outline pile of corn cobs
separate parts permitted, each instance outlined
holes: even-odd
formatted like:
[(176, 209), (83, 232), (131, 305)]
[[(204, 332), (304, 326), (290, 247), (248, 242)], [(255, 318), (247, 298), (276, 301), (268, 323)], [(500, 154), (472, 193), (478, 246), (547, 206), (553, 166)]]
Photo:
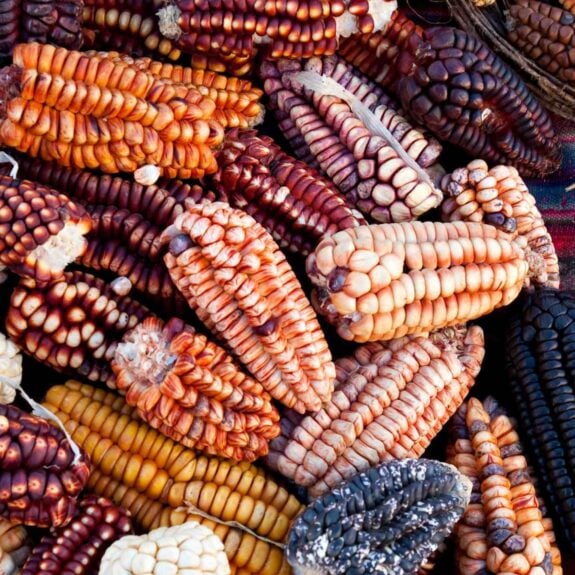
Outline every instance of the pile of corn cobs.
[[(562, 159), (551, 118), (517, 74), (478, 39), (450, 26), (423, 29), (393, 0), (169, 0), (1, 0), (0, 49), (9, 61), (0, 75), (0, 252), (5, 333), (0, 333), (0, 573), (46, 574), (383, 575), (430, 574), (438, 563), (456, 565), (460, 575), (560, 575), (560, 549), (575, 545), (575, 296), (559, 291), (559, 264), (552, 241), (523, 177), (554, 172)], [(513, 315), (507, 339), (508, 376), (519, 425), (492, 399), (468, 399), (486, 356), (485, 333), (475, 320), (506, 306)], [(517, 0), (516, 17), (547, 31), (540, 4)], [(422, 457), (444, 426), (452, 433), (442, 462)], [(48, 385), (38, 379), (39, 363), (49, 368)], [(537, 41), (519, 31), (533, 53)], [(561, 45), (571, 42), (560, 28)]]

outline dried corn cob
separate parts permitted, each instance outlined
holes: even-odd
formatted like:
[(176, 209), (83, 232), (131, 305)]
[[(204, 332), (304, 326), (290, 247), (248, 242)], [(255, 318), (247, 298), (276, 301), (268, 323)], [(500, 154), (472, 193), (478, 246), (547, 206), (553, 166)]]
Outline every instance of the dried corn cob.
[(483, 403), (473, 397), (468, 403), (462, 406), (453, 422), (452, 439), (448, 452), (448, 460), (473, 482), (471, 502), (455, 530), (458, 544), (457, 561), (459, 572), (463, 575), (483, 573), (506, 574), (561, 574), (560, 560), (554, 564), (552, 560), (550, 542), (547, 537), (534, 486), (531, 481), (518, 436), (510, 420), (491, 397)]
[(536, 201), (515, 168), (504, 166), (496, 166), (490, 170), (484, 160), (476, 160), (444, 177), (441, 186), (446, 198), (441, 207), (443, 221), (454, 221), (461, 220), (482, 222), (493, 225), (516, 236), (520, 235), (526, 237), (532, 258), (539, 258), (539, 262), (533, 261), (530, 265), (537, 274), (531, 280), (537, 285), (547, 285), (551, 287), (559, 287), (559, 263), (552, 239), (546, 228), (543, 218), (536, 205)]
[(272, 109), (277, 110), (281, 130), (291, 143), (296, 156), (320, 168), (346, 197), (348, 203), (376, 221), (384, 222), (412, 220), (439, 204), (441, 196), (424, 168), (438, 169), (436, 161), (442, 147), (434, 140), (429, 140), (388, 105), (389, 100), (376, 85), (339, 58), (334, 56), (326, 58), (314, 58), (306, 62), (264, 62), (261, 72)]
[(85, 456), (81, 453), (77, 456), (68, 439), (61, 430), (42, 419), (24, 412), (15, 406), (7, 405), (0, 405), (0, 516), (15, 522), (38, 527), (57, 527), (70, 521), (76, 509), (76, 499), (86, 483), (90, 470)]
[(529, 270), (523, 238), (513, 238), (489, 225), (471, 222), (408, 222), (410, 223), (361, 226), (339, 232), (323, 240), (307, 259), (307, 272), (315, 286), (313, 297), (316, 308), (334, 325), (342, 338), (359, 342), (393, 339), (408, 334), (424, 334), (439, 328), (462, 323), (477, 318), (513, 301), (519, 295)]
[(115, 62), (103, 57), (33, 43), (20, 45), (14, 49), (14, 65), (0, 71), (2, 88), (9, 100), (0, 112), (0, 142), (32, 156), (56, 161), (62, 165), (83, 168), (98, 168), (106, 173), (131, 172), (144, 165), (156, 166), (164, 176), (190, 178), (214, 172), (217, 167), (211, 148), (223, 140), (223, 127), (212, 118), (216, 103), (193, 90), (157, 79), (153, 75), (122, 62)]
[(331, 396), (335, 371), (330, 352), (314, 312), (289, 264), (269, 234), (250, 216), (223, 203), (217, 202), (203, 205), (186, 204), (187, 211), (179, 216), (163, 235), (170, 248), (164, 259), (173, 281), (206, 326), (225, 341), (234, 354), (273, 397), (299, 412), (319, 409)]
[(52, 529), (49, 534), (43, 536), (39, 544), (34, 547), (31, 554), (22, 568), (21, 575), (98, 575), (99, 566), (105, 551), (116, 540), (132, 532), (132, 524), (128, 513), (108, 500), (94, 496), (87, 496), (79, 502), (76, 514), (68, 525)]
[(308, 488), (311, 496), (318, 497), (358, 473), (392, 459), (416, 458), (421, 455), (433, 438), (461, 404), (479, 372), (484, 353), (482, 328), (474, 327), (456, 329), (449, 328), (436, 332), (429, 338), (408, 336), (384, 343), (372, 343), (358, 348), (353, 356), (336, 361), (337, 378), (336, 389), (329, 404), (317, 413), (306, 417), (283, 437), (279, 444), (272, 442), (268, 463), (286, 477)]
[(406, 460), (391, 462), (357, 475), (350, 481), (326, 495), (312, 502), (294, 523), (290, 531), (287, 549), (288, 560), (297, 573), (321, 573), (357, 575), (379, 574), (408, 575), (413, 574), (451, 531), (464, 512), (469, 500), (471, 489), (471, 482), (450, 465), (430, 460)]
[(156, 429), (187, 446), (197, 448), (211, 454), (251, 461), (268, 453), (268, 441), (279, 434), (279, 415), (262, 386), (241, 372), (227, 353), (178, 319), (171, 320), (166, 324), (157, 318), (148, 318), (126, 334), (116, 350), (112, 368), (116, 376), (116, 387), (126, 398), (127, 404), (136, 406), (138, 415)]
[(575, 550), (575, 454), (573, 437), (575, 405), (575, 390), (572, 382), (573, 374), (573, 347), (575, 340), (575, 298), (572, 293), (547, 289), (540, 292), (526, 295), (521, 311), (511, 320), (507, 341), (508, 374), (514, 398), (520, 417), (520, 423), (533, 458), (534, 468), (539, 477), (542, 493), (566, 542)]
[(22, 375), (22, 357), (16, 345), (2, 333), (0, 333), (0, 404), (5, 404), (12, 403), (15, 398), (17, 386), (21, 383)]
[(86, 250), (86, 241), (83, 236), (91, 230), (91, 222), (89, 216), (83, 208), (72, 201), (66, 196), (54, 190), (27, 180), (15, 180), (7, 176), (0, 176), (0, 263), (23, 277), (31, 279), (36, 283), (43, 284), (62, 276), (65, 267)]
[(21, 283), (13, 291), (6, 320), (6, 328), (10, 337), (27, 353), (58, 371), (81, 375), (93, 381), (103, 381), (113, 388), (115, 379), (110, 366), (117, 345), (126, 331), (132, 328), (151, 313), (146, 308), (129, 297), (117, 295), (110, 286), (102, 280), (84, 272), (66, 272), (64, 280), (52, 284), (44, 289), (32, 288)]
[(350, 210), (344, 198), (331, 183), (310, 167), (286, 154), (268, 137), (259, 137), (256, 131), (232, 130), (226, 136), (224, 147), (217, 156), (219, 169), (210, 182), (216, 190), (224, 194), (233, 207), (243, 209), (268, 231), (281, 248), (307, 256), (323, 235), (328, 235), (337, 231), (366, 223), (362, 216)]
[(425, 31), (422, 39), (409, 56), (409, 51), (404, 53), (407, 60), (403, 65), (408, 72), (399, 82), (398, 92), (405, 110), (440, 138), (461, 147), (471, 155), (496, 163), (513, 165), (523, 174), (541, 175), (557, 170), (560, 162), (560, 147), (549, 115), (515, 72), (477, 38), (457, 29), (448, 27), (435, 27)]
[(395, 0), (304, 0), (278, 3), (274, 0), (247, 3), (240, 0), (222, 1), (193, 0), (189, 2), (182, 0), (174, 0), (158, 12), (160, 30), (163, 35), (176, 41), (176, 45), (185, 51), (191, 50), (207, 55), (253, 58), (256, 52), (256, 46), (260, 46), (269, 57), (297, 59), (336, 53), (338, 39), (358, 32), (367, 33), (380, 30), (386, 26), (397, 7)]
[(3, 575), (15, 575), (19, 572), (19, 568), (29, 554), (30, 550), (27, 540), (27, 533), (23, 526), (12, 523), (0, 517), (0, 572)]
[(246, 462), (238, 463), (209, 456), (200, 456), (154, 430), (136, 417), (135, 412), (117, 395), (74, 382), (67, 382), (65, 386), (55, 386), (48, 391), (45, 406), (59, 416), (73, 437), (91, 456), (95, 469), (90, 478), (89, 487), (100, 495), (111, 497), (115, 502), (131, 511), (137, 524), (147, 530), (161, 526), (177, 525), (192, 520), (200, 522), (213, 530), (222, 539), (234, 575), (287, 575), (290, 571), (279, 548), (236, 527), (231, 527), (206, 518), (206, 513), (219, 521), (235, 521), (262, 536), (279, 543), (285, 539), (291, 520), (302, 510), (299, 502), (259, 470)]
[(203, 575), (230, 575), (230, 567), (221, 541), (210, 529), (195, 522), (189, 522), (178, 526), (158, 528), (146, 535), (124, 537), (112, 545), (105, 553), (100, 571), (101, 575), (106, 575), (111, 572), (120, 575), (167, 573)]

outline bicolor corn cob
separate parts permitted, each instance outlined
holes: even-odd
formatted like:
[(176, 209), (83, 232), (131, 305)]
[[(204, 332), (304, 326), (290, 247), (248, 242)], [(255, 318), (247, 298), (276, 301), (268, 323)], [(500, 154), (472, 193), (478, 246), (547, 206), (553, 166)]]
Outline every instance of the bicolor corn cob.
[(271, 402), (271, 398), (261, 385), (240, 371), (226, 352), (180, 320), (174, 319), (165, 324), (157, 318), (148, 318), (126, 334), (116, 350), (112, 368), (116, 376), (116, 387), (126, 398), (127, 403), (136, 407), (138, 415), (157, 430), (189, 447), (194, 447), (211, 454), (251, 461), (268, 453), (268, 442), (279, 434), (279, 415)]
[(515, 166), (523, 175), (540, 175), (554, 171), (559, 167), (561, 150), (549, 115), (514, 71), (479, 39), (461, 30), (449, 27), (434, 27), (426, 30), (411, 52), (405, 52), (405, 62), (401, 63), (406, 73), (398, 83), (398, 94), (406, 111), (439, 138), (461, 147), (472, 156), (496, 163)]
[(393, 461), (357, 475), (353, 479), (320, 498), (314, 500), (295, 521), (290, 531), (287, 549), (287, 557), (297, 575), (309, 573), (324, 574), (369, 575), (413, 575), (450, 533), (468, 505), (472, 484), (451, 465), (430, 460)]
[(85, 272), (66, 272), (63, 281), (56, 282), (43, 289), (29, 287), (21, 283), (13, 291), (6, 319), (6, 330), (10, 337), (28, 354), (58, 371), (80, 375), (93, 381), (102, 381), (114, 388), (114, 377), (111, 364), (116, 347), (125, 333), (151, 314), (145, 307), (129, 297), (117, 295), (109, 284)]
[(443, 327), (460, 324), (479, 317), (513, 301), (521, 291), (529, 270), (522, 237), (514, 239), (492, 226), (471, 222), (407, 222), (409, 223), (362, 226), (339, 232), (323, 240), (307, 260), (308, 274), (315, 286), (313, 300), (316, 307), (337, 329), (337, 333), (345, 339), (360, 342), (394, 339), (409, 334), (424, 334)]
[(286, 154), (271, 138), (260, 136), (255, 131), (233, 130), (226, 135), (224, 146), (217, 156), (219, 169), (210, 182), (214, 188), (225, 196), (232, 206), (244, 210), (268, 231), (281, 248), (307, 256), (322, 237), (343, 229), (363, 224), (365, 220), (348, 206), (345, 199), (333, 185), (312, 168)]
[(170, 244), (164, 260), (174, 282), (198, 316), (215, 335), (225, 341), (233, 353), (273, 397), (299, 412), (319, 409), (331, 396), (335, 371), (331, 355), (315, 314), (290, 266), (272, 238), (251, 216), (222, 202), (200, 205), (187, 204), (186, 209), (164, 233), (163, 239)]
[(47, 45), (33, 43), (19, 45), (14, 49), (13, 65), (0, 71), (2, 90), (8, 100), (0, 112), (0, 142), (34, 157), (56, 161), (62, 165), (81, 168), (99, 169), (107, 173), (132, 172), (144, 165), (156, 166), (167, 177), (201, 177), (217, 168), (212, 149), (223, 140), (223, 127), (213, 119), (215, 103), (194, 90), (155, 78), (152, 74), (126, 64), (93, 54), (89, 55)]
[(575, 549), (575, 397), (573, 364), (575, 357), (575, 298), (572, 293), (548, 289), (526, 295), (521, 309), (511, 320), (506, 344), (508, 374), (521, 425), (543, 495), (560, 531), (571, 548)]
[[(245, 462), (239, 463), (210, 456), (201, 456), (157, 432), (137, 418), (135, 412), (117, 395), (74, 382), (68, 382), (64, 385), (50, 388), (44, 405), (59, 416), (75, 440), (87, 451), (95, 468), (90, 477), (89, 488), (98, 494), (112, 498), (115, 503), (131, 511), (136, 525), (146, 530), (162, 526), (178, 525), (191, 520), (200, 522), (213, 530), (222, 540), (234, 575), (288, 575), (290, 571), (281, 551), (273, 542), (279, 543), (285, 540), (290, 523), (301, 510), (299, 502), (258, 469)], [(236, 521), (240, 526), (227, 526), (220, 521)], [(258, 537), (243, 531), (241, 525), (250, 528)], [(206, 519), (206, 513), (216, 520)], [(257, 537), (267, 538), (271, 543)]]
[(482, 222), (493, 225), (516, 236), (524, 236), (530, 249), (532, 276), (531, 281), (536, 285), (554, 287), (559, 287), (559, 263), (551, 236), (547, 230), (543, 218), (536, 205), (536, 201), (515, 168), (501, 165), (490, 169), (483, 160), (476, 160), (444, 177), (441, 186), (446, 198), (441, 207), (443, 221), (455, 221), (460, 220)]
[(79, 502), (77, 512), (68, 525), (57, 528), (52, 528), (33, 549), (22, 568), (21, 575), (97, 575), (103, 555), (107, 548), (120, 538), (132, 532), (132, 524), (129, 514), (106, 499), (91, 495), (84, 498)]
[(192, 521), (168, 528), (160, 527), (145, 535), (124, 537), (112, 545), (104, 555), (99, 573), (103, 575), (107, 575), (112, 572), (117, 575), (153, 575), (159, 573), (186, 575), (230, 575), (230, 567), (221, 541), (209, 528)]
[(412, 220), (441, 203), (441, 195), (423, 168), (438, 169), (436, 161), (441, 149), (437, 141), (427, 139), (421, 131), (415, 129), (390, 106), (389, 99), (380, 88), (340, 58), (333, 56), (300, 62), (284, 60), (277, 62), (263, 62), (261, 70), (265, 90), (270, 98), (270, 107), (277, 112), (280, 128), (292, 146), (297, 157), (322, 170), (345, 196), (349, 204), (374, 220), (383, 222)]
[(419, 458), (431, 441), (463, 401), (479, 372), (484, 353), (483, 332), (478, 326), (457, 329), (447, 328), (432, 334), (430, 338), (408, 336), (383, 343), (371, 343), (359, 347), (353, 356), (336, 361), (336, 388), (330, 402), (319, 412), (305, 417), (297, 426), (284, 426), (285, 435), (272, 443), (268, 463), (286, 477), (308, 488), (311, 497), (322, 495), (358, 473), (393, 459)]
[(42, 284), (61, 277), (66, 266), (77, 257), (81, 256), (86, 249), (86, 241), (83, 236), (91, 230), (91, 221), (85, 209), (54, 189), (26, 180), (15, 180), (8, 176), (0, 176), (0, 264), (35, 283)]
[(460, 575), (475, 575), (480, 573), (542, 575), (561, 575), (560, 558), (551, 554), (551, 543), (547, 535), (535, 488), (531, 480), (519, 438), (510, 420), (491, 397), (483, 403), (476, 399), (472, 399), (460, 409), (452, 424), (452, 439), (448, 452), (448, 460), (473, 482), (471, 502), (455, 530), (457, 543), (457, 565)]
[(575, 14), (575, 1), (573, 0), (559, 0), (560, 4), (567, 10)]
[(27, 533), (23, 526), (0, 518), (0, 572), (4, 575), (15, 575), (19, 572), (19, 568), (29, 554), (30, 550), (27, 540)]
[(16, 387), (20, 384), (22, 377), (22, 357), (16, 345), (2, 333), (0, 333), (0, 404), (8, 404), (14, 401), (16, 393)]
[(69, 522), (75, 513), (77, 506), (77, 497), (84, 487), (91, 470), (83, 453), (77, 459), (68, 439), (60, 429), (40, 418), (26, 413), (12, 405), (0, 405), (0, 516), (11, 521), (27, 525), (39, 527), (61, 526)]

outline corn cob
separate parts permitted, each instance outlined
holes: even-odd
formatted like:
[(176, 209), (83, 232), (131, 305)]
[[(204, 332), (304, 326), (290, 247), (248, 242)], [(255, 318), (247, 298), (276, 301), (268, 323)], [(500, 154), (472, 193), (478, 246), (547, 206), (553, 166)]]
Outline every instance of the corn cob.
[(125, 332), (132, 328), (151, 313), (146, 308), (129, 297), (117, 295), (110, 286), (102, 280), (84, 272), (66, 272), (64, 280), (49, 285), (46, 289), (32, 288), (21, 283), (13, 291), (6, 319), (6, 330), (9, 335), (27, 354), (61, 372), (81, 375), (92, 381), (103, 381), (113, 388), (115, 379), (110, 364), (117, 346)]
[(296, 573), (326, 573), (356, 575), (384, 574), (403, 575), (413, 574), (452, 530), (465, 511), (471, 492), (471, 482), (450, 465), (430, 460), (393, 461), (355, 476), (352, 480), (324, 496), (313, 501), (294, 523), (289, 534), (287, 556)]
[[(147, 530), (162, 526), (178, 525), (188, 521), (197, 521), (211, 529), (222, 539), (234, 575), (287, 575), (290, 571), (279, 547), (242, 530), (241, 525), (248, 527), (257, 534), (278, 543), (284, 541), (291, 521), (302, 510), (299, 502), (259, 470), (246, 462), (239, 463), (208, 456), (199, 455), (157, 432), (136, 417), (134, 408), (129, 407), (118, 395), (69, 381), (66, 385), (50, 388), (44, 405), (59, 416), (74, 439), (87, 450), (95, 468), (88, 487), (99, 495), (110, 497), (118, 504), (131, 511), (136, 525)], [(239, 522), (240, 528), (222, 524), (221, 520)], [(214, 517), (216, 521), (205, 518), (206, 514)]]
[(560, 163), (560, 147), (549, 115), (515, 72), (476, 37), (451, 27), (435, 27), (425, 31), (421, 40), (409, 51), (404, 52), (402, 67), (408, 73), (398, 82), (398, 94), (406, 111), (418, 122), (422, 124), (439, 138), (462, 148), (470, 155), (495, 163), (515, 166), (522, 175), (542, 175), (556, 170)]
[(280, 128), (291, 144), (297, 157), (320, 169), (346, 197), (349, 204), (374, 220), (382, 222), (413, 220), (439, 204), (442, 195), (422, 168), (438, 169), (436, 161), (442, 147), (434, 140), (428, 140), (391, 107), (382, 90), (340, 58), (333, 56), (326, 58), (314, 58), (306, 62), (264, 62), (261, 72), (272, 109), (277, 110)]
[(316, 307), (336, 328), (342, 338), (359, 342), (387, 340), (410, 334), (424, 334), (443, 327), (459, 324), (477, 318), (513, 301), (520, 292), (529, 270), (522, 238), (513, 238), (489, 225), (471, 222), (408, 222), (410, 223), (361, 226), (339, 232), (323, 240), (307, 259), (307, 272), (315, 286), (313, 300)]
[(15, 398), (17, 386), (21, 383), (22, 375), (22, 357), (16, 345), (2, 333), (0, 333), (0, 404), (5, 404), (12, 403)]
[(15, 575), (19, 572), (19, 568), (29, 554), (30, 550), (27, 540), (27, 533), (23, 526), (12, 523), (4, 519), (0, 518), (0, 572), (3, 575)]
[(294, 427), (284, 426), (280, 443), (272, 442), (268, 464), (286, 477), (308, 488), (312, 497), (320, 496), (358, 473), (392, 459), (418, 458), (464, 399), (478, 374), (484, 354), (482, 329), (474, 326), (457, 330), (449, 328), (436, 332), (429, 338), (408, 336), (385, 343), (372, 343), (358, 348), (353, 356), (336, 361), (336, 389), (329, 404), (317, 413), (306, 417)]
[(212, 149), (223, 140), (223, 127), (213, 119), (215, 103), (198, 92), (157, 79), (153, 75), (122, 62), (115, 62), (103, 57), (33, 43), (18, 45), (14, 51), (14, 64), (0, 71), (2, 89), (8, 101), (0, 113), (0, 142), (34, 157), (56, 161), (62, 165), (82, 168), (99, 169), (107, 173), (132, 172), (143, 166), (155, 166), (166, 177), (198, 178), (217, 169)]
[(539, 262), (533, 261), (531, 265), (536, 275), (531, 280), (536, 285), (546, 285), (559, 288), (559, 263), (552, 239), (546, 228), (543, 218), (536, 205), (536, 201), (515, 168), (504, 166), (496, 166), (490, 170), (484, 161), (476, 160), (444, 177), (441, 186), (446, 198), (441, 207), (443, 221), (455, 221), (460, 220), (482, 222), (493, 225), (516, 236), (520, 235), (525, 237), (533, 258), (539, 258)]
[(323, 235), (328, 235), (337, 231), (366, 223), (362, 216), (349, 209), (344, 198), (331, 183), (303, 162), (293, 159), (268, 137), (260, 136), (254, 131), (232, 130), (226, 136), (224, 146), (217, 156), (219, 169), (210, 182), (216, 191), (221, 192), (234, 207), (244, 210), (266, 229), (281, 248), (307, 256)]
[(520, 417), (519, 421), (524, 432), (528, 447), (533, 457), (534, 468), (539, 477), (542, 493), (566, 543), (575, 550), (575, 464), (575, 451), (573, 447), (573, 436), (575, 405), (575, 393), (572, 381), (573, 342), (575, 342), (575, 298), (572, 293), (547, 289), (526, 296), (521, 310), (511, 320), (507, 340), (507, 369), (515, 404)]
[(195, 522), (189, 522), (184, 524), (167, 528), (161, 527), (146, 535), (124, 537), (112, 545), (105, 553), (100, 571), (101, 575), (106, 575), (111, 572), (120, 575), (152, 575), (156, 573), (175, 573), (201, 575), (230, 575), (230, 567), (221, 541), (211, 530)]
[(84, 209), (59, 192), (27, 180), (15, 180), (7, 176), (0, 176), (0, 263), (21, 276), (31, 279), (33, 283), (42, 284), (61, 277), (66, 266), (86, 250), (86, 241), (83, 236), (91, 230), (90, 218)]
[(314, 312), (287, 261), (269, 234), (250, 216), (223, 203), (217, 203), (198, 205), (187, 204), (186, 209), (164, 233), (163, 237), (170, 247), (164, 259), (173, 281), (201, 320), (217, 337), (221, 337), (236, 356), (273, 397), (299, 412), (319, 409), (331, 396), (335, 371), (330, 352)]
[(453, 422), (452, 437), (448, 452), (448, 460), (473, 482), (471, 504), (464, 513), (463, 518), (456, 528), (458, 569), (461, 575), (473, 575), (478, 573), (547, 575), (562, 575), (560, 556), (552, 560), (551, 547), (538, 503), (535, 488), (531, 480), (518, 435), (509, 419), (492, 398), (487, 398), (483, 404), (478, 399), (470, 399), (468, 403), (462, 406)]
[(21, 575), (97, 575), (102, 557), (107, 548), (116, 540), (133, 531), (129, 514), (106, 499), (93, 496), (87, 496), (79, 502), (76, 514), (68, 525), (57, 528), (52, 528), (49, 534), (43, 536), (39, 543), (33, 549), (22, 568)]
[(78, 458), (70, 443), (62, 431), (41, 418), (26, 413), (12, 405), (0, 405), (0, 516), (11, 521), (27, 525), (39, 527), (62, 526), (70, 521), (76, 509), (76, 499), (86, 483), (90, 470), (84, 454), (80, 453)]
[(574, 14), (575, 14), (575, 0), (559, 0), (559, 3), (567, 10)]

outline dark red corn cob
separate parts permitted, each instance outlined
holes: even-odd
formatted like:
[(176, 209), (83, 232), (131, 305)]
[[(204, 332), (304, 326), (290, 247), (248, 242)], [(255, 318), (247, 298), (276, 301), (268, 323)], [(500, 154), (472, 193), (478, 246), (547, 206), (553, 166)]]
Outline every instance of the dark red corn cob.
[(117, 344), (126, 332), (150, 314), (144, 306), (127, 296), (118, 296), (111, 287), (102, 280), (84, 272), (66, 272), (63, 280), (51, 284), (43, 289), (26, 286), (21, 282), (13, 292), (6, 320), (6, 329), (11, 338), (27, 353), (58, 371), (82, 376), (93, 381), (102, 381), (114, 388), (114, 378), (110, 365)]
[(43, 536), (39, 544), (35, 546), (19, 574), (22, 575), (98, 575), (102, 556), (108, 547), (116, 540), (133, 532), (130, 514), (107, 499), (91, 495), (81, 500), (74, 518), (67, 526), (52, 528), (49, 534)]
[(0, 515), (12, 521), (38, 527), (56, 527), (67, 524), (76, 512), (77, 497), (82, 490), (88, 478), (90, 470), (86, 458), (82, 453), (76, 461), (74, 451), (69, 441), (59, 428), (38, 417), (29, 414), (12, 405), (0, 405)]
[(228, 133), (223, 148), (218, 156), (219, 170), (211, 182), (216, 190), (222, 192), (233, 206), (244, 210), (267, 229), (281, 247), (307, 256), (323, 235), (366, 223), (361, 215), (353, 212), (337, 189), (312, 168), (288, 155), (268, 137), (258, 135), (256, 131), (235, 130)]
[(545, 500), (566, 542), (575, 550), (575, 387), (573, 383), (575, 375), (575, 295), (571, 292), (546, 289), (538, 292), (526, 294), (521, 311), (512, 319), (507, 335), (507, 370), (520, 425), (532, 456), (531, 460)]
[(442, 139), (461, 147), (471, 155), (488, 161), (515, 166), (523, 175), (546, 174), (559, 168), (560, 148), (550, 117), (516, 73), (477, 38), (457, 29), (448, 27), (437, 27), (425, 30), (423, 40), (403, 65), (407, 75), (400, 80), (398, 91), (405, 109), (418, 121)]

